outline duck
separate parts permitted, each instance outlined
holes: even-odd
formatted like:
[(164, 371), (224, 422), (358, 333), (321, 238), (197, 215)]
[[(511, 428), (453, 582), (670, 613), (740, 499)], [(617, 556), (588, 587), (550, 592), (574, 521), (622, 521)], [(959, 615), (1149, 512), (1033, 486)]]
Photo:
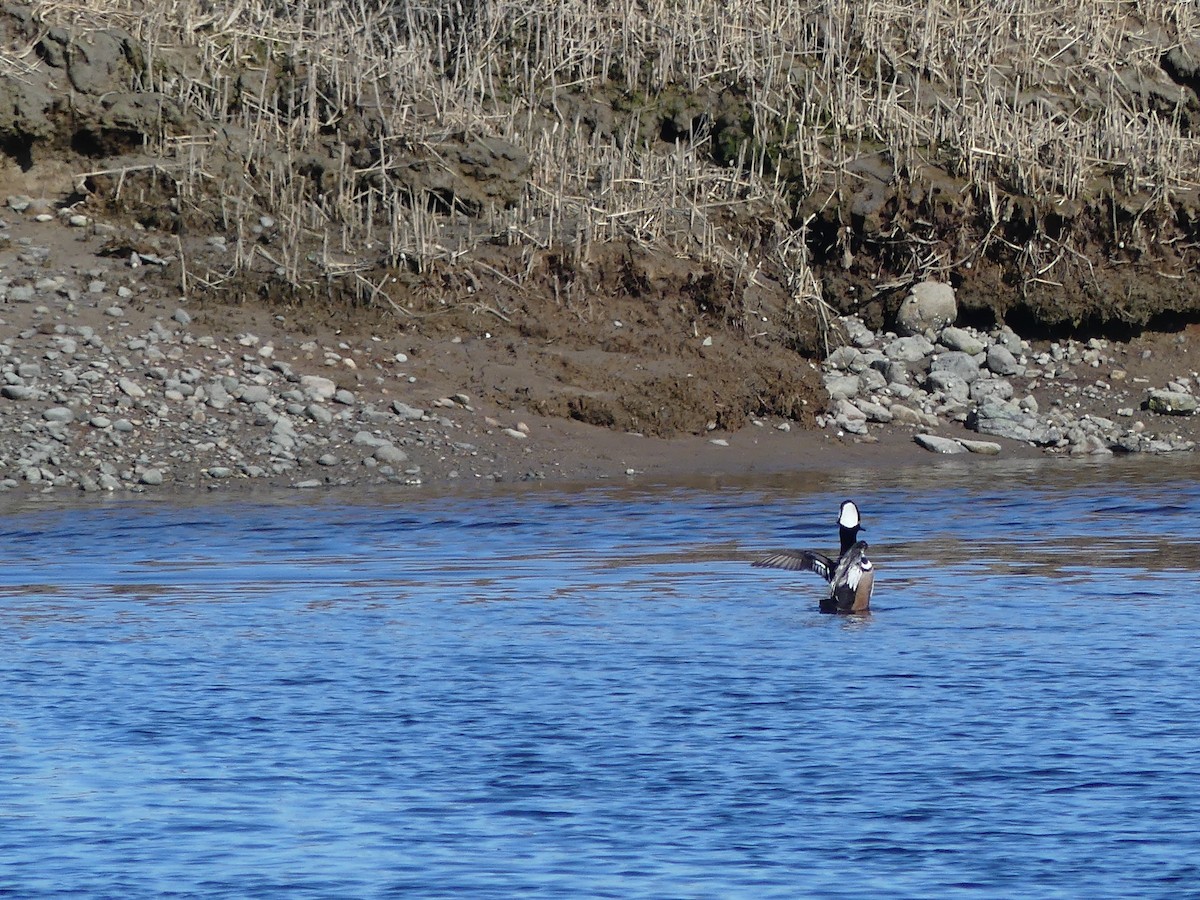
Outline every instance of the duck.
[(857, 504), (850, 500), (842, 501), (838, 518), (840, 550), (837, 560), (817, 551), (782, 550), (774, 552), (753, 562), (753, 566), (815, 572), (829, 583), (829, 595), (820, 602), (821, 613), (860, 614), (868, 612), (874, 584), (874, 566), (868, 555), (868, 542), (857, 538), (863, 527)]

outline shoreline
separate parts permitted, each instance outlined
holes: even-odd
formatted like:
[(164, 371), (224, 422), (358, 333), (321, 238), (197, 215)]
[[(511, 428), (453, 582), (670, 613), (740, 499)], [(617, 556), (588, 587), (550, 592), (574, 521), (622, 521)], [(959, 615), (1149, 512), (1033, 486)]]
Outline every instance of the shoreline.
[[(537, 361), (522, 358), (520, 330), (478, 334), (402, 328), (375, 315), (320, 321), (304, 310), (252, 303), (236, 306), (196, 304), (178, 296), (163, 266), (105, 250), (114, 230), (18, 215), (0, 227), (0, 295), (4, 339), (0, 339), (0, 494), (143, 494), (148, 492), (246, 494), (260, 487), (364, 490), (378, 484), (451, 491), (465, 486), (529, 482), (560, 486), (798, 475), (852, 469), (880, 471), (929, 465), (940, 458), (913, 442), (917, 433), (935, 432), (953, 440), (984, 436), (963, 429), (963, 407), (947, 407), (915, 424), (869, 422), (864, 434), (849, 434), (832, 423), (837, 401), (827, 399), (829, 428), (808, 428), (780, 419), (757, 419), (733, 432), (714, 429), (703, 435), (644, 437), (489, 399), (519, 395), (519, 379), (550, 378)], [(1180, 378), (1191, 388), (1190, 332), (1145, 335), (1105, 351), (1108, 369), (1083, 369), (1098, 376), (1120, 363), (1123, 382), (1159, 386)], [(1129, 391), (1080, 391), (1081, 376), (1061, 369), (1017, 384), (1049, 410), (1068, 405), (1083, 416), (1080, 398), (1129, 403)], [(1025, 442), (987, 435), (998, 456), (960, 453), (953, 458), (984, 473), (995, 461), (1040, 459), (1054, 456)], [(610, 388), (601, 367), (554, 375), (561, 390), (599, 399)], [(1154, 416), (1151, 426), (1183, 429), (1183, 437), (1196, 438), (1196, 417)], [(502, 362), (508, 383), (496, 394), (487, 384)], [(631, 352), (610, 355), (634, 367), (647, 360)], [(1030, 346), (1030, 354), (1050, 356), (1044, 346)], [(671, 362), (685, 367), (690, 356), (675, 356)], [(1067, 351), (1045, 344), (1066, 361)]]

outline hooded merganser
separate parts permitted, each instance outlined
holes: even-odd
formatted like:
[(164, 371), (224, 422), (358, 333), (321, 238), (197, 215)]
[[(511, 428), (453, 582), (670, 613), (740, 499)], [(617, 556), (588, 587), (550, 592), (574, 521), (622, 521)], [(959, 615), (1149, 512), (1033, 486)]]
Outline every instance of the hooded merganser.
[(779, 568), (797, 571), (812, 571), (826, 579), (830, 586), (829, 596), (821, 601), (820, 611), (824, 613), (860, 613), (868, 611), (873, 588), (874, 568), (867, 555), (868, 543), (857, 539), (858, 533), (862, 528), (859, 512), (853, 501), (843, 501), (838, 518), (841, 547), (837, 561), (819, 552), (786, 550), (773, 553), (754, 562), (754, 566)]

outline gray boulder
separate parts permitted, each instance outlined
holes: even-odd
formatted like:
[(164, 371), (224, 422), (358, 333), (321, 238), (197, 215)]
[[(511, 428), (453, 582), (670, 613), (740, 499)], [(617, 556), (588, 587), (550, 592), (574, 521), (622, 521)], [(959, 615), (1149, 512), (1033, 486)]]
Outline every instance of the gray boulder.
[(859, 375), (837, 375), (825, 377), (825, 386), (832, 400), (853, 398), (858, 394), (860, 387)]
[(1014, 389), (1010, 382), (1002, 378), (981, 378), (970, 385), (970, 399), (978, 403), (987, 399), (1010, 400), (1014, 394)]
[(861, 351), (851, 346), (842, 346), (834, 350), (826, 359), (826, 364), (831, 368), (853, 372), (858, 372), (866, 368), (867, 364)]
[(1005, 376), (1010, 376), (1018, 373), (1019, 365), (1012, 351), (1000, 344), (994, 344), (988, 348), (985, 361), (985, 366), (996, 375)]
[(1146, 408), (1157, 413), (1171, 415), (1191, 415), (1197, 410), (1198, 401), (1195, 396), (1181, 391), (1161, 390), (1156, 390), (1151, 392), (1146, 402)]
[(957, 317), (957, 307), (954, 290), (951, 286), (939, 282), (927, 281), (916, 284), (901, 305), (896, 318), (897, 331), (901, 334), (910, 336), (923, 333), (928, 330), (935, 331), (954, 322)]
[(988, 441), (964, 439), (959, 439), (959, 443), (969, 452), (981, 455), (999, 455), (1001, 451), (1001, 445), (994, 442)]
[(870, 393), (882, 390), (887, 386), (888, 382), (884, 375), (879, 371), (873, 368), (864, 369), (858, 376), (860, 393)]
[(905, 405), (894, 403), (890, 410), (893, 417), (893, 423), (931, 428), (936, 428), (939, 424), (937, 417)]
[(845, 316), (841, 320), (851, 343), (858, 347), (863, 348), (871, 346), (877, 340), (875, 335), (857, 316)]
[(1011, 402), (988, 398), (967, 416), (966, 427), (980, 433), (993, 435), (1044, 446), (1057, 443), (1063, 437), (1059, 430), (1039, 421), (1037, 417), (1024, 411), (1018, 405)]
[(959, 351), (950, 351), (938, 355), (932, 362), (930, 366), (930, 373), (943, 372), (954, 375), (968, 384), (974, 383), (980, 376), (980, 365), (972, 355)]
[(884, 349), (885, 356), (896, 361), (907, 363), (920, 362), (933, 351), (933, 344), (927, 339), (920, 335), (898, 338), (888, 344)]
[(940, 394), (945, 399), (961, 402), (966, 402), (970, 395), (970, 387), (968, 383), (953, 372), (940, 370), (938, 371), (931, 371), (925, 381), (925, 389), (932, 394)]
[(869, 422), (874, 422), (884, 424), (889, 423), (893, 421), (893, 416), (889, 409), (878, 403), (864, 399), (854, 400), (854, 405), (864, 414)]
[(835, 404), (835, 424), (846, 433), (864, 435), (868, 433), (866, 418), (866, 414), (853, 404), (846, 400), (838, 400)]
[(986, 348), (984, 343), (964, 329), (953, 326), (946, 326), (939, 336), (939, 343), (951, 350), (963, 352), (973, 356), (983, 352)]
[(957, 441), (952, 439), (924, 433), (920, 433), (914, 436), (915, 443), (932, 452), (944, 454), (960, 454), (968, 451)]

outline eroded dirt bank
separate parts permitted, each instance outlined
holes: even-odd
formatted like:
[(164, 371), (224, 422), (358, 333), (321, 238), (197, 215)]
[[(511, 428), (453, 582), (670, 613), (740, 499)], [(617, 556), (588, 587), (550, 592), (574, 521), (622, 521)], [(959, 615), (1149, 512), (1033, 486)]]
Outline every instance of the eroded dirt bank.
[[(471, 43), (517, 14), (527, 26), (540, 7), (493, 3), (456, 26), (461, 59), (401, 84), (444, 33), (417, 16), (387, 40), (396, 22), (274, 22), (271, 42), (245, 40), (271, 24), (206, 13), (192, 25), (96, 10), (68, 21), (51, 5), (1, 7), (0, 195), (4, 211), (4, 475), (10, 484), (114, 489), (261, 479), (314, 484), (377, 479), (593, 477), (693, 465), (781, 470), (823, 453), (921, 457), (914, 432), (959, 429), (971, 412), (930, 393), (921, 420), (872, 422), (863, 434), (840, 428), (824, 360), (851, 336), (838, 314), (849, 314), (882, 336), (913, 285), (932, 278), (956, 288), (959, 323), (985, 336), (1005, 327), (1027, 340), (1023, 403), (1122, 422), (1178, 447), (1194, 439), (1192, 418), (1142, 411), (1148, 389), (1197, 389), (1190, 355), (1198, 309), (1191, 274), (1200, 258), (1195, 181), (1199, 34), (1152, 4), (1139, 14), (1057, 23), (1039, 56), (1000, 64), (1019, 36), (1001, 29), (956, 73), (951, 37), (969, 39), (975, 26), (940, 9), (916, 22), (851, 22), (842, 43), (808, 28), (799, 6), (779, 23), (741, 23), (787, 50), (790, 68), (698, 80), (681, 71), (654, 85), (630, 63), (562, 85), (535, 66), (527, 84)], [(882, 93), (871, 118), (838, 103), (833, 76)], [(491, 67), (513, 90), (474, 95), (465, 57)], [(379, 52), (379, 80), (369, 85), (335, 64)], [(1043, 74), (1038, 90), (1011, 92), (1025, 65)], [(1023, 441), (1000, 441), (1003, 455), (1067, 451), (1066, 444), (1034, 452)], [(803, 100), (813, 122), (780, 113)], [(984, 135), (979, 124), (1003, 120), (1007, 131)], [(923, 392), (928, 360), (911, 373)], [(685, 27), (672, 40), (700, 40)]]

